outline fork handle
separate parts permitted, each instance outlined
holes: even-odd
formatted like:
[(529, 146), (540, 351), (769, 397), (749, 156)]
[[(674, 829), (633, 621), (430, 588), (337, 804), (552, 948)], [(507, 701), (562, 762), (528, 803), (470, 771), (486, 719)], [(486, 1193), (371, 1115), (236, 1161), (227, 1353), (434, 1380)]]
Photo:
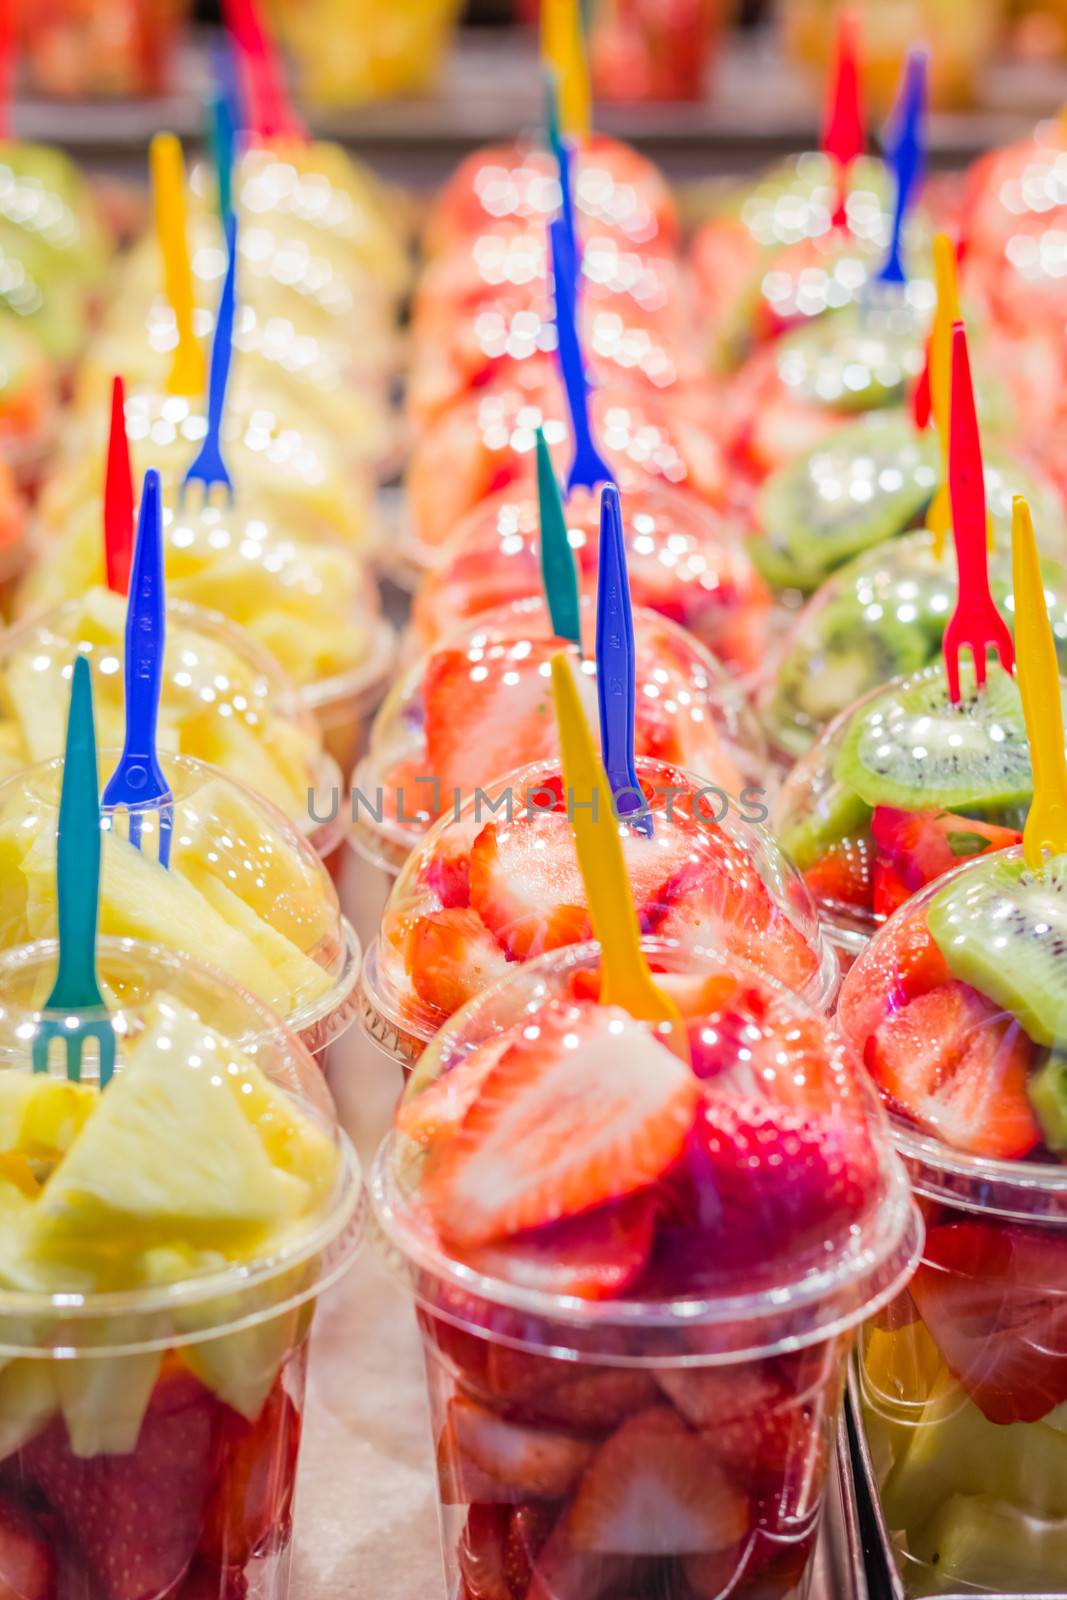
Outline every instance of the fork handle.
[(568, 490), (581, 486), (591, 490), (608, 478), (592, 436), (589, 414), (588, 384), (576, 324), (576, 264), (571, 260), (565, 222), (556, 218), (549, 226), (551, 260), (555, 287), (556, 319), (559, 359), (574, 437), (574, 459), (568, 478)]
[(237, 218), (232, 212), (226, 222), (226, 237), (228, 253), (227, 267), (217, 313), (211, 353), (207, 413), (208, 437), (213, 443), (217, 455), (220, 448), (220, 435), (232, 358), (237, 247)]
[(165, 639), (160, 479), (156, 469), (148, 469), (143, 486), (127, 616), (124, 677), (126, 705), (125, 739), (120, 763), (104, 792), (104, 805), (129, 802), (128, 786), (145, 788), (144, 799), (159, 798), (150, 792), (149, 779), (161, 776), (156, 755), (156, 734)]
[(103, 1005), (96, 975), (95, 946), (97, 929), (101, 841), (90, 667), (87, 658), (80, 655), (74, 667), (57, 835), (57, 909), (59, 956), (55, 983), (45, 1006), (73, 1010)]

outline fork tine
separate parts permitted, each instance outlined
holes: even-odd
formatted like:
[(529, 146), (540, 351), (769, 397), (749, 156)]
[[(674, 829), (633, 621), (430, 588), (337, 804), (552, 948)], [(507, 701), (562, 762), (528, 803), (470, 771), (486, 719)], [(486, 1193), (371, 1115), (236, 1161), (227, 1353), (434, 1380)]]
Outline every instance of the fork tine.
[(979, 689), (984, 688), (987, 680), (987, 667), (988, 643), (984, 640), (971, 640), (971, 649), (975, 668), (976, 684)]

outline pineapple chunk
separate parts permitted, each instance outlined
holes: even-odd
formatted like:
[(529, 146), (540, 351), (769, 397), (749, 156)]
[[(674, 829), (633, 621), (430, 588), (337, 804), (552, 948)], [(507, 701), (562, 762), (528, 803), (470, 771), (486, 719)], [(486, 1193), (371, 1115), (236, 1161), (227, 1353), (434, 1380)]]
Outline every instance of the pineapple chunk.
[(0, 1151), (4, 1156), (15, 1155), (46, 1165), (54, 1165), (67, 1151), (95, 1108), (98, 1094), (93, 1087), (50, 1076), (11, 1070), (0, 1073)]
[[(129, 1454), (135, 1447), (161, 1363), (160, 1352), (107, 1357), (97, 1356), (55, 1362), (55, 1391), (67, 1430), (73, 1455), (84, 1458), (105, 1454)], [(116, 1322), (114, 1329), (115, 1342), (121, 1344), (129, 1335), (128, 1327)]]
[(0, 1461), (7, 1459), (44, 1428), (58, 1409), (58, 1396), (56, 1388), (56, 1368), (63, 1364), (50, 1359), (36, 1358), (19, 1358), (0, 1369)]
[(185, 722), (182, 729), (182, 747), (185, 752), (213, 765), (237, 778), (251, 789), (264, 796), (288, 815), (298, 816), (305, 802), (308, 766), (300, 761), (293, 765), (278, 761), (273, 735), (261, 726), (257, 728), (238, 716), (221, 716), (217, 709), (212, 708)]

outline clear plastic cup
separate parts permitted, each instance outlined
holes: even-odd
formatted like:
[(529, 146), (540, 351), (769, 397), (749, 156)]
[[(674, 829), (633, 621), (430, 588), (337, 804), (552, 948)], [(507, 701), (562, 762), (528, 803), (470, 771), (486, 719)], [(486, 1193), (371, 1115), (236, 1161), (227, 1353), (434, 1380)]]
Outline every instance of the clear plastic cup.
[[(341, 781), (339, 767), (323, 749), (322, 734), (279, 665), (242, 629), (219, 614), (174, 599), (168, 602), (158, 738), (162, 747), (216, 766), (258, 792), (285, 812), (324, 857), (332, 853), (344, 831), (344, 816), (319, 826), (313, 816), (324, 813)], [(86, 655), (94, 670), (94, 715), (99, 744), (121, 747), (125, 721), (124, 681), (126, 599), (106, 589), (93, 588), (46, 613), (16, 625), (0, 636), (0, 778), (63, 753), (71, 671), (76, 657)]]
[[(531, 597), (483, 614), (417, 662), (397, 681), (373, 722), (367, 754), (354, 771), (351, 842), (375, 863), (397, 870), (439, 815), (453, 814), (478, 787), (517, 767), (558, 755), (558, 738), (550, 691), (551, 657), (568, 644), (555, 635), (545, 600)], [(766, 753), (760, 729), (739, 688), (697, 641), (660, 615), (637, 608), (634, 612), (636, 676), (635, 752), (684, 766), (734, 795), (763, 783)], [(583, 651), (580, 680), (591, 724), (597, 725), (594, 599), (587, 597), (580, 604)]]
[[(832, 719), (864, 694), (892, 678), (931, 665), (940, 655), (944, 628), (955, 607), (958, 589), (956, 560), (948, 540), (942, 558), (936, 556), (930, 531), (924, 528), (885, 543), (841, 567), (811, 598), (774, 655), (757, 695), (757, 705), (774, 752), (786, 763), (801, 757)], [(1067, 670), (1067, 567), (1052, 559), (1042, 560), (1046, 601), (1050, 607), (1061, 668)], [(998, 608), (1012, 627), (1014, 614), (1010, 545), (1002, 540), (989, 555), (990, 586)]]
[[(130, 814), (124, 809), (104, 815), (99, 924), (105, 935), (142, 939), (182, 954), (200, 954), (281, 1016), (316, 1056), (351, 1024), (356, 1011), (360, 950), (357, 936), (341, 914), (331, 877), (305, 837), (270, 803), (208, 765), (185, 756), (163, 754), (161, 765), (174, 797), (169, 871), (160, 866), (160, 812), (151, 806), (140, 806), (141, 847), (130, 844)], [(0, 949), (55, 935), (55, 846), (63, 757), (25, 770), (0, 785)], [(119, 750), (99, 751), (100, 788), (118, 765)]]
[(866, 1325), (856, 1372), (867, 1463), (891, 1562), (895, 1559), (908, 1595), (938, 1592), (1063, 1593), (1067, 1505), (1067, 1078), (1064, 1073), (1064, 970), (1058, 909), (1067, 863), (1062, 855), (1030, 871), (1016, 849), (961, 867), (931, 885), (892, 917), (851, 968), (837, 1013), (842, 1031), (864, 1059), (891, 1112), (893, 1140), (906, 1162), (927, 1223), (923, 1259), (909, 1288)]
[[(385, 907), (377, 935), (367, 947), (361, 978), (361, 1021), (385, 1052), (410, 1065), (458, 1007), (519, 963), (590, 936), (588, 913), (574, 847), (559, 761), (525, 767), (439, 821), (403, 866)], [(722, 945), (797, 992), (817, 1010), (829, 1011), (839, 985), (838, 955), (824, 938), (811, 898), (798, 874), (759, 819), (767, 813), (757, 787), (737, 797), (664, 761), (639, 757), (636, 769), (655, 832), (649, 841), (624, 824), (624, 846), (642, 930), (684, 949)]]
[[(770, 594), (743, 548), (739, 528), (691, 494), (659, 484), (626, 495), (623, 506), (628, 575), (634, 604), (657, 611), (696, 636), (734, 675), (743, 678), (757, 670), (765, 656), (769, 626), (773, 626)], [(448, 543), (419, 585), (412, 612), (413, 634), (424, 649), (436, 644), (468, 620), (507, 602), (542, 593), (537, 494), (514, 485), (486, 499), (458, 523)], [(568, 535), (584, 593), (596, 593), (600, 520), (599, 498), (576, 489), (565, 503)]]
[(868, 692), (830, 723), (790, 771), (771, 805), (771, 826), (810, 887), (829, 936), (847, 963), (862, 949), (874, 931), (922, 886), (965, 859), (1018, 843), (1033, 791), (1029, 749), (1017, 683), (991, 660), (985, 688), (978, 691), (969, 655), (960, 662), (961, 703), (951, 704), (942, 661)]
[[(894, 1157), (871, 1090), (824, 1019), (743, 964), (652, 944), (648, 952), (684, 1000), (699, 1081), (650, 1031), (618, 1010), (573, 998), (597, 977), (598, 946), (573, 947), (522, 968), (458, 1013), (429, 1047), (373, 1168), (372, 1205), (390, 1259), (411, 1287), (424, 1340), (450, 1593), (478, 1592), (478, 1577), (508, 1558), (518, 1600), (650, 1592), (669, 1600), (729, 1593), (778, 1596), (806, 1590), (851, 1330), (898, 1290), (917, 1260), (922, 1232), (903, 1169)], [(764, 1125), (763, 1150), (799, 1117), (798, 1100), (815, 1105), (812, 1144), (763, 1167), (730, 1141), (751, 1118)], [(846, 1202), (807, 1186), (821, 1139), (856, 1162)], [(496, 1114), (513, 1124), (499, 1164), (493, 1130)], [(457, 1183), (467, 1200), (456, 1226)], [(764, 1063), (755, 1087), (750, 1059)]]
[[(0, 1297), (0, 1419), (4, 1461), (1, 1501), (13, 1592), (28, 1595), (134, 1593), (146, 1600), (228, 1600), (237, 1593), (283, 1600), (287, 1592), (309, 1331), (317, 1298), (346, 1271), (361, 1240), (363, 1217), (359, 1168), (313, 1059), (272, 1013), (205, 967), (149, 945), (104, 938), (98, 945), (99, 974), (112, 1006), (118, 1049), (117, 1073), (102, 1095), (92, 1077), (78, 1084), (30, 1075), (30, 1047), (56, 967), (57, 945), (48, 941), (0, 953), (0, 1090), (15, 1114), (5, 1121), (5, 1272)], [(164, 1102), (194, 1080), (192, 1047), (216, 1050), (249, 1099), (214, 1078), (242, 1132), (242, 1161), (267, 1166), (271, 1183), (307, 1191), (288, 1223), (238, 1237), (233, 1224), (196, 1236), (196, 1183), (210, 1185), (211, 1163), (227, 1159), (220, 1148), (185, 1166), (194, 1142), (218, 1146), (223, 1122), (207, 1114), (192, 1128), (188, 1108), (166, 1115)], [(67, 1211), (80, 1245), (55, 1222), (61, 1193), (79, 1180), (65, 1165), (79, 1162), (101, 1182), (100, 1202)], [(174, 1185), (175, 1214), (149, 1232), (141, 1217), (167, 1209), (153, 1181)], [(131, 1101), (134, 1079), (157, 1110), (138, 1122)], [(10, 1173), (24, 1169), (23, 1190), (15, 1190)], [(233, 1186), (246, 1205), (254, 1190)]]

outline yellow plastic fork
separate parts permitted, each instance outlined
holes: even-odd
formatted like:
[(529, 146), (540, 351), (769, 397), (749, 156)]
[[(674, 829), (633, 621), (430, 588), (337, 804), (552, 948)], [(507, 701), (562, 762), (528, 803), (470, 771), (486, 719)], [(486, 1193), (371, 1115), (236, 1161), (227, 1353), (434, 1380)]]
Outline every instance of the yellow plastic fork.
[(943, 554), (945, 537), (952, 527), (948, 464), (950, 427), (953, 326), (960, 318), (955, 249), (947, 234), (938, 233), (933, 242), (936, 290), (936, 308), (931, 331), (929, 364), (930, 404), (939, 440), (942, 460), (941, 481), (927, 516), (927, 524), (934, 537), (935, 554), (939, 560)]
[(1054, 639), (1048, 616), (1030, 508), (1022, 496), (1013, 499), (1012, 544), (1015, 621), (1016, 672), (1030, 746), (1033, 777), (1033, 796), (1024, 829), (1023, 846), (1025, 864), (1033, 870), (1040, 868), (1046, 850), (1055, 856), (1067, 852), (1067, 762), (1060, 683)]
[(676, 1004), (654, 981), (640, 943), (640, 933), (608, 783), (584, 714), (568, 656), (560, 651), (552, 660), (553, 693), (560, 736), (564, 782), (580, 868), (587, 893), (593, 930), (602, 950), (601, 1003), (619, 1005), (639, 1021), (668, 1025), (663, 1041), (688, 1065), (690, 1058), (684, 1022)]
[(180, 142), (172, 133), (161, 133), (154, 136), (150, 148), (150, 162), (157, 238), (163, 263), (165, 292), (176, 318), (177, 340), (166, 385), (168, 394), (199, 398), (205, 390), (206, 368), (204, 353), (195, 333), (193, 281), (188, 248), (185, 195), (185, 171)]

